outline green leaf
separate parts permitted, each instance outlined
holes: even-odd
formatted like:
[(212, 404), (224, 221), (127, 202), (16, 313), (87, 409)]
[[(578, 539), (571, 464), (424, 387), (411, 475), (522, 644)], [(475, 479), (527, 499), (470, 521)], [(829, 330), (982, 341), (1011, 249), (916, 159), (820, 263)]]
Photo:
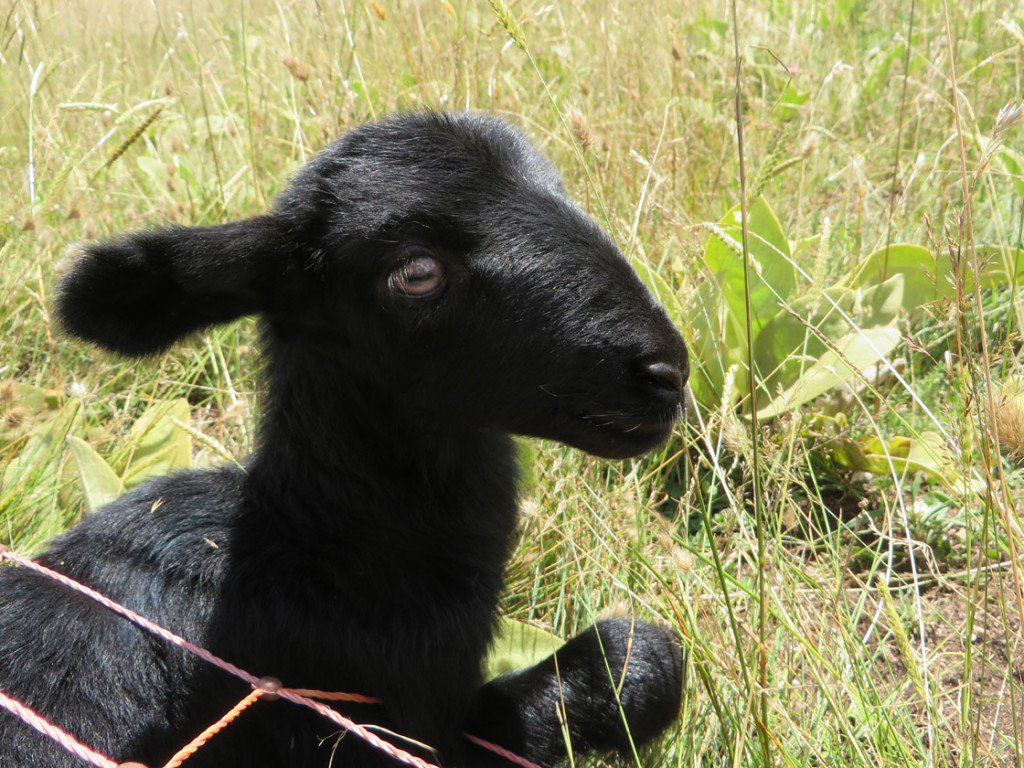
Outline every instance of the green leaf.
[[(853, 288), (877, 283), (882, 276), (902, 275), (904, 279), (903, 308), (912, 317), (924, 306), (942, 300), (951, 300), (957, 297), (951, 257), (947, 254), (936, 256), (925, 247), (909, 244), (893, 244), (888, 249), (882, 248), (872, 253), (858, 266), (850, 283)], [(981, 244), (975, 246), (981, 290), (994, 289), (1024, 282), (1024, 250)], [(972, 293), (975, 285), (974, 274), (964, 255), (964, 291)]]
[(804, 370), (795, 383), (774, 397), (769, 404), (758, 411), (759, 418), (767, 419), (793, 409), (823, 394), (886, 356), (897, 346), (901, 339), (899, 331), (894, 326), (875, 327), (853, 332), (833, 343), (838, 352), (828, 349)]
[(168, 186), (170, 175), (165, 161), (151, 156), (143, 155), (136, 158), (136, 164), (147, 178), (149, 183), (148, 189), (151, 194), (169, 199), (173, 196)]
[(150, 477), (169, 474), (174, 471), (192, 467), (192, 450), (190, 434), (174, 423), (175, 419), (188, 424), (190, 414), (188, 402), (184, 398), (171, 401), (156, 402), (141, 416), (132, 428), (129, 440), (129, 459), (121, 477), (125, 488), (133, 488)]
[(157, 158), (144, 155), (136, 157), (136, 163), (140, 169), (149, 177), (155, 186), (165, 186), (169, 175), (166, 162)]
[(499, 621), (498, 629), (485, 662), (485, 681), (489, 681), (505, 673), (533, 666), (549, 656), (563, 644), (562, 640), (552, 634), (528, 624), (502, 617)]
[[(792, 262), (788, 241), (774, 212), (762, 195), (748, 205), (748, 248), (752, 261), (750, 279), (750, 307), (755, 338), (765, 323), (778, 312), (779, 297), (788, 298), (794, 294), (797, 284), (797, 272)], [(718, 226), (725, 238), (713, 232), (707, 240), (704, 253), (704, 261), (725, 300), (725, 306), (736, 321), (730, 324), (731, 333), (738, 332), (741, 337), (729, 340), (729, 346), (746, 346), (745, 317), (747, 302), (745, 290), (744, 261), (736, 247), (742, 242), (741, 209), (736, 206), (723, 217)]]
[[(1024, 282), (1024, 250), (997, 245), (979, 244), (974, 248), (979, 265), (980, 289), (985, 290), (1007, 287), (1011, 285), (1018, 285)], [(974, 285), (973, 274), (969, 270), (965, 279), (965, 290), (974, 291)]]
[[(745, 350), (735, 346), (730, 347), (726, 342), (727, 337), (734, 338), (741, 334), (739, 328), (727, 333), (726, 328), (737, 320), (724, 306), (724, 298), (715, 283), (705, 282), (697, 286), (691, 295), (690, 307), (687, 313), (689, 329), (693, 335), (692, 364), (690, 386), (696, 400), (708, 407), (715, 407), (721, 398), (727, 370), (734, 364), (741, 364), (745, 356)], [(746, 395), (746, 390), (739, 395)]]
[(886, 440), (884, 444), (877, 438), (868, 439), (864, 445), (864, 452), (870, 464), (870, 470), (876, 474), (887, 474), (891, 471), (890, 464), (897, 474), (915, 471), (924, 471), (939, 479), (947, 479), (948, 462), (944, 461), (944, 454), (941, 436), (936, 433), (923, 433), (916, 438), (899, 436)]
[(85, 501), (88, 511), (92, 512), (109, 502), (124, 492), (125, 488), (120, 479), (103, 458), (87, 443), (77, 436), (69, 435), (66, 439), (83, 490)]
[(47, 476), (56, 472), (54, 464), (58, 457), (54, 447), (54, 442), (58, 432), (63, 426), (54, 422), (46, 422), (33, 429), (21, 445), (20, 449), (14, 457), (5, 463), (0, 488), (6, 490), (20, 483), (26, 482), (29, 477), (33, 477), (37, 474)]
[(80, 402), (71, 401), (51, 418), (47, 417), (36, 423), (26, 434), (4, 447), (0, 460), (0, 507), (12, 499), (18, 499), (18, 505), (31, 512), (20, 524), (25, 526), (25, 531), (14, 533), (15, 537), (23, 533), (30, 537), (41, 527), (47, 529), (50, 536), (60, 528), (50, 529), (54, 514), (58, 512), (58, 493), (64, 459), (65, 437), (80, 421), (81, 411)]
[(54, 393), (28, 383), (14, 382), (14, 402), (32, 413), (39, 414), (48, 412), (55, 413), (59, 407)]
[(934, 255), (925, 247), (912, 244), (893, 244), (873, 252), (854, 270), (851, 287), (859, 287), (878, 283), (883, 277), (887, 279), (895, 275), (902, 275), (904, 280), (902, 307), (911, 315), (923, 305), (954, 295), (952, 285), (948, 279), (949, 272), (948, 259), (944, 270)]
[[(755, 340), (754, 358), (762, 389), (769, 398), (796, 383), (813, 363), (829, 352), (831, 343), (837, 345), (847, 339), (855, 345), (858, 328), (864, 330), (887, 326), (893, 323), (900, 308), (903, 290), (903, 277), (896, 274), (884, 283), (867, 289), (831, 288), (818, 295), (804, 297), (791, 303), (765, 326)], [(881, 359), (876, 355), (863, 368)], [(789, 407), (795, 407), (802, 403), (794, 403)], [(832, 387), (841, 382), (833, 381)]]
[(810, 95), (810, 90), (797, 90), (791, 81), (786, 87), (779, 99), (777, 103), (780, 109), (782, 119), (787, 120), (794, 118), (798, 113), (800, 108), (808, 99)]
[(896, 44), (887, 50), (870, 57), (864, 65), (868, 73), (863, 86), (863, 97), (869, 101), (873, 101), (884, 96), (886, 88), (890, 88), (894, 80), (891, 76), (891, 70), (894, 64), (903, 60), (905, 56), (905, 47), (901, 44)]
[[(735, 365), (745, 372), (747, 350), (745, 282), (743, 256), (738, 252), (742, 238), (740, 209), (737, 205), (727, 213), (705, 244), (704, 261), (712, 279), (699, 285), (692, 294), (686, 318), (694, 336), (694, 375), (691, 387), (697, 400), (708, 407), (716, 406), (721, 396), (726, 372)], [(774, 212), (763, 197), (757, 197), (748, 207), (749, 250), (753, 262), (750, 273), (750, 301), (753, 331), (755, 339), (767, 323), (779, 313), (780, 299), (793, 296), (797, 285), (797, 271), (791, 260), (790, 247)], [(749, 377), (743, 375), (736, 378), (737, 396), (742, 397), (749, 393)]]
[(17, 449), (18, 444), (24, 444), (25, 436), (59, 416), (59, 403), (55, 393), (29, 384), (16, 382), (12, 386), (10, 406), (15, 406), (22, 414), (20, 424), (14, 425), (0, 424), (0, 462)]
[(883, 441), (875, 437), (860, 441), (845, 440), (842, 449), (833, 454), (839, 465), (850, 469), (888, 476), (894, 472), (899, 476), (913, 472), (920, 471), (950, 488), (963, 490), (964, 486), (963, 478), (950, 458), (941, 435), (935, 432), (922, 432), (917, 437), (897, 436)]
[(822, 246), (822, 235), (820, 233), (805, 237), (790, 243), (791, 255), (793, 259), (796, 263), (805, 263), (814, 258)]

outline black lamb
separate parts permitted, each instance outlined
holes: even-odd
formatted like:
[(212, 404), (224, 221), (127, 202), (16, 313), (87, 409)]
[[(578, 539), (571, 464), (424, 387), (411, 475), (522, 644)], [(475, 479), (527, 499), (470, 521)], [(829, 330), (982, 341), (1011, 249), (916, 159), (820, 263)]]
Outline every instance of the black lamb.
[[(511, 766), (507, 759), (472, 745), (465, 732), (487, 739), (546, 767), (587, 749), (630, 751), (663, 731), (679, 712), (684, 660), (677, 634), (666, 628), (627, 619), (601, 620), (538, 666), (483, 684), (481, 666), (494, 630), (503, 574), (517, 523), (517, 459), (512, 433), (555, 439), (609, 459), (635, 456), (663, 442), (681, 414), (688, 361), (682, 337), (610, 239), (568, 198), (558, 174), (516, 129), (481, 115), (401, 115), (353, 130), (301, 169), (267, 214), (218, 226), (180, 227), (129, 235), (88, 247), (61, 283), (56, 314), (69, 333), (126, 355), (151, 356), (194, 331), (246, 315), (260, 316), (266, 385), (257, 450), (244, 466), (184, 472), (152, 481), (120, 497), (58, 538), (39, 559), (256, 675), (274, 675), (289, 687), (356, 692), (380, 698), (381, 703), (338, 705), (353, 720), (372, 724), (408, 749), (445, 767)], [(245, 694), (246, 685), (25, 568), (0, 566), (0, 688), (115, 761), (139, 761), (155, 768)], [(189, 760), (185, 767), (396, 767), (395, 762), (306, 708), (281, 701), (257, 703)], [(5, 768), (80, 768), (79, 760), (4, 711), (0, 715), (0, 764)]]

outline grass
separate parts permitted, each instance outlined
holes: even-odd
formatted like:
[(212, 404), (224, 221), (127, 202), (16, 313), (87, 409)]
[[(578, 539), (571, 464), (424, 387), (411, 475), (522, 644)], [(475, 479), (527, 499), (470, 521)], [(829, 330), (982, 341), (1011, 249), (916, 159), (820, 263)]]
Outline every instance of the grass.
[[(793, 296), (819, 295), (888, 243), (915, 243), (951, 269), (941, 300), (895, 316), (900, 342), (885, 353), (887, 376), (858, 378), (752, 427), (743, 401), (743, 366), (728, 389), (704, 396), (668, 447), (640, 460), (612, 465), (551, 444), (525, 443), (531, 468), (519, 549), (509, 571), (508, 613), (569, 635), (602, 614), (627, 611), (673, 623), (687, 640), (691, 672), (679, 728), (645, 757), (652, 766), (1024, 766), (1021, 516), (1024, 418), (1011, 394), (1019, 388), (1022, 312), (1018, 286), (1024, 161), (1019, 124), (1003, 107), (1021, 103), (1024, 59), (1018, 7), (1004, 0), (952, 5), (938, 0), (773, 0), (727, 7), (719, 3), (523, 2), (184, 2), (14, 0), (0, 10), (0, 378), (0, 513), (0, 539), (28, 552), (83, 514), (82, 495), (64, 436), (81, 436), (118, 471), (127, 471), (144, 441), (131, 428), (152, 404), (187, 398), (198, 461), (249, 451), (257, 386), (252, 323), (212, 331), (157, 360), (130, 363), (62, 339), (48, 314), (54, 282), (73, 243), (164, 223), (207, 223), (260, 212), (301, 162), (348, 126), (403, 108), (488, 109), (521, 124), (564, 171), (569, 188), (652, 279), (702, 360), (747, 359), (747, 333), (713, 335), (696, 324), (697, 298), (716, 284), (705, 259), (711, 228), (747, 192), (768, 201), (802, 271)], [(780, 294), (771, 305), (798, 306), (796, 297)], [(870, 466), (849, 459), (875, 449)], [(936, 434), (942, 450), (920, 452)]]

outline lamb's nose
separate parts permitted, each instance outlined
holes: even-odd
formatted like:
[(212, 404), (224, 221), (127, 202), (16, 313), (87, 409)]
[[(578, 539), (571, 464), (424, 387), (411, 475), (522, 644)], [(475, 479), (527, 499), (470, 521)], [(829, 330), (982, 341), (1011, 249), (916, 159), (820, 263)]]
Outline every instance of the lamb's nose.
[(683, 385), (683, 378), (682, 373), (678, 366), (662, 361), (653, 361), (644, 364), (642, 369), (645, 375), (657, 386), (674, 392), (679, 392)]

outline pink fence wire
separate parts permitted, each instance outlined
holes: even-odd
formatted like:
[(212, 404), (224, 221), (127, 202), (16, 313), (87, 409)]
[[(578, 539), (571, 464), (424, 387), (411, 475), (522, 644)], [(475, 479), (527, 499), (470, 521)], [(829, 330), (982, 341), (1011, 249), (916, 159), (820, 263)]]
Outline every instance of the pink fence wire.
[[(314, 700), (311, 696), (376, 704), (378, 699), (356, 694), (328, 694), (302, 689), (278, 688), (279, 683), (268, 685), (274, 678), (260, 678), (234, 665), (72, 579), (13, 552), (0, 544), (0, 561), (7, 560), (46, 576), (83, 595), (166, 641), (191, 653), (251, 685), (264, 697), (276, 696), (314, 710), (344, 729), (356, 735), (399, 762), (418, 768), (434, 768), (438, 767), (384, 740), (365, 727), (345, 717), (332, 708)], [(118, 764), (109, 758), (89, 748), (24, 705), (0, 692), (0, 707), (19, 717), (29, 725), (52, 739), (83, 760), (99, 768), (118, 768)], [(164, 768), (178, 766), (210, 737), (260, 696), (250, 694), (217, 723), (180, 751)], [(504, 757), (522, 768), (543, 768), (536, 764), (482, 739), (466, 734), (471, 741)]]
[(118, 764), (106, 757), (90, 749), (69, 734), (51, 724), (29, 708), (17, 701), (7, 696), (0, 690), (0, 706), (17, 716), (36, 730), (46, 735), (83, 760), (101, 768), (117, 768)]

